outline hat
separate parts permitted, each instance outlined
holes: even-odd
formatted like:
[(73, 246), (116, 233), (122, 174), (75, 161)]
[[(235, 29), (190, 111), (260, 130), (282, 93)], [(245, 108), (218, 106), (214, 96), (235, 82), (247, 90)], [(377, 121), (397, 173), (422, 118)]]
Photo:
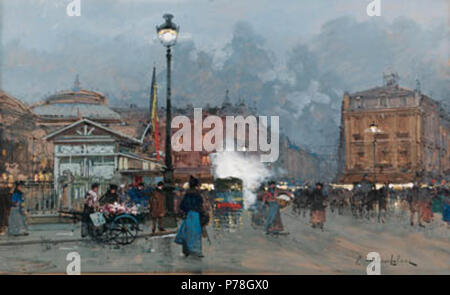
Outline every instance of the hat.
[(160, 186), (162, 186), (165, 184), (161, 181), (160, 180), (157, 184), (158, 188)]
[(189, 186), (190, 188), (194, 188), (200, 185), (199, 180), (191, 175), (189, 181)]

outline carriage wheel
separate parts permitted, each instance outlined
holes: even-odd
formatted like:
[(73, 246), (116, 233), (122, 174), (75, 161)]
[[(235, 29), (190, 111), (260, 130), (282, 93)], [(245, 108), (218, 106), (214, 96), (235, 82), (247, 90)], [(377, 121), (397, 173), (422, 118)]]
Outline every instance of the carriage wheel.
[(126, 217), (120, 217), (115, 220), (111, 227), (111, 234), (112, 238), (117, 244), (124, 245), (130, 244), (136, 239), (138, 232), (138, 225), (133, 219)]

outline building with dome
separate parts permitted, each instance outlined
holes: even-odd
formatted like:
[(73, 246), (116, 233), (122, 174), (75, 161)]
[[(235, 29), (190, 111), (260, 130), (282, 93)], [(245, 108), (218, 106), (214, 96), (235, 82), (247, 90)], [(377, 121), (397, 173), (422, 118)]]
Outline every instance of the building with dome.
[(122, 122), (120, 115), (108, 106), (108, 99), (104, 94), (100, 92), (83, 89), (79, 80), (79, 76), (77, 75), (72, 89), (59, 92), (48, 97), (44, 100), (29, 107), (37, 117), (39, 126), (64, 126), (76, 122), (83, 118), (89, 119), (99, 123), (108, 125), (121, 124)]

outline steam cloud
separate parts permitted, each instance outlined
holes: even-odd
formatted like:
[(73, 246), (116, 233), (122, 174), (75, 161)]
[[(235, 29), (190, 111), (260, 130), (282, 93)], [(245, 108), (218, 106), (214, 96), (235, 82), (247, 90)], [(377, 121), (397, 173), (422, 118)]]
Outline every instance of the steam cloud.
[(259, 157), (248, 157), (239, 152), (229, 151), (224, 151), (213, 154), (212, 159), (212, 164), (213, 174), (215, 178), (222, 178), (233, 177), (241, 179), (243, 182), (243, 187), (244, 207), (249, 208), (256, 200), (256, 189), (266, 180), (271, 176), (270, 171), (265, 167), (263, 163), (259, 161)]

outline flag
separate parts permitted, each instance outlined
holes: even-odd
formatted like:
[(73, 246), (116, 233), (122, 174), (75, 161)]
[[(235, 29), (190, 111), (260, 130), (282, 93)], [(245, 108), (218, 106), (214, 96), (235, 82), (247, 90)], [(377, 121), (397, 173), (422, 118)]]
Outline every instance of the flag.
[(151, 86), (151, 92), (150, 96), (151, 101), (150, 106), (150, 117), (154, 138), (155, 147), (156, 153), (156, 157), (159, 162), (160, 157), (159, 152), (159, 130), (158, 125), (159, 121), (157, 109), (157, 95), (156, 74), (156, 70), (154, 66), (153, 68), (153, 72)]

